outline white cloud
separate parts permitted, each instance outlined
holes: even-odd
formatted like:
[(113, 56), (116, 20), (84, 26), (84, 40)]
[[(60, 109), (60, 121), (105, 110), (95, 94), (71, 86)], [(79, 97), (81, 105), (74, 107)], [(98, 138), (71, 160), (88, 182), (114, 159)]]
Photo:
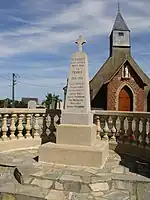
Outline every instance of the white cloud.
[[(63, 62), (59, 59), (57, 60), (56, 65), (49, 59), (47, 63), (44, 61), (36, 61), (36, 58), (31, 58), (28, 60), (21, 61), (21, 58), (17, 61), (9, 58), (24, 56), (31, 53), (34, 54), (38, 53), (55, 54), (63, 56), (67, 50), (68, 59), (69, 59), (72, 53), (71, 45), (73, 45), (74, 40), (81, 34), (85, 35), (87, 42), (90, 41), (95, 49), (97, 37), (101, 38), (103, 36), (108, 37), (114, 22), (117, 8), (117, 1), (115, 0), (90, 0), (84, 0), (76, 1), (76, 3), (71, 3), (70, 0), (61, 1), (55, 0), (31, 0), (21, 1), (17, 0), (18, 4), (17, 8), (7, 9), (0, 9), (9, 20), (13, 24), (11, 28), (6, 26), (4, 30), (0, 32), (0, 65), (5, 67), (0, 71), (9, 72), (10, 68), (7, 68), (7, 64), (11, 67), (11, 61), (13, 66), (11, 70), (21, 74), (21, 72), (26, 74), (26, 76), (32, 74), (37, 75), (37, 80), (29, 80), (27, 79), (21, 80), (30, 84), (46, 85), (50, 86), (50, 90), (56, 91), (62, 93), (62, 88), (66, 82), (67, 72), (70, 61), (68, 60), (68, 65), (64, 66), (67, 62)], [(150, 2), (145, 0), (146, 1), (134, 0), (135, 1), (126, 0), (126, 2), (121, 1), (121, 11), (129, 28), (131, 29), (133, 34), (149, 31), (150, 25), (150, 15), (149, 10)], [(93, 75), (103, 62), (103, 49), (102, 52), (98, 52), (96, 56), (89, 55), (93, 58), (89, 64), (90, 74)], [(47, 89), (46, 87), (41, 89), (27, 86), (27, 90), (22, 90), (23, 85), (19, 84), (16, 88), (21, 96), (24, 94), (44, 95)], [(57, 78), (49, 79), (45, 78), (41, 79), (38, 74), (44, 77), (51, 73), (52, 77), (54, 70), (56, 74), (58, 74)], [(64, 72), (64, 78), (59, 79), (59, 76), (62, 71)], [(140, 52), (142, 47), (139, 47), (138, 53)], [(27, 65), (28, 72), (25, 70)], [(148, 51), (146, 48), (144, 52)]]
[[(100, 36), (105, 34), (109, 34), (113, 23), (114, 19), (107, 14), (106, 10), (109, 5), (104, 2), (106, 1), (88, 0), (83, 0), (76, 4), (71, 4), (66, 8), (62, 8), (58, 13), (56, 9), (55, 11), (49, 15), (47, 13), (46, 17), (45, 14), (38, 12), (41, 9), (36, 9), (42, 7), (43, 10), (45, 5), (50, 5), (52, 3), (45, 0), (45, 4), (39, 1), (37, 2), (32, 0), (22, 5), (26, 8), (27, 12), (30, 6), (35, 8), (37, 16), (37, 20), (35, 19), (30, 21), (25, 19), (10, 16), (12, 20), (17, 20), (21, 22), (29, 23), (29, 26), (25, 24), (24, 26), (16, 28), (16, 27), (11, 31), (7, 31), (0, 34), (0, 41), (2, 42), (0, 48), (0, 57), (14, 55), (29, 52), (47, 52), (47, 51), (55, 53), (59, 51), (60, 45), (69, 45), (75, 40), (78, 35), (82, 33), (86, 35), (87, 39), (93, 38), (98, 35)], [(146, 30), (150, 25), (150, 13), (147, 17), (139, 16), (140, 17), (134, 16), (126, 15), (126, 19), (127, 23), (131, 29), (135, 29), (134, 33), (142, 30)], [(134, 9), (143, 9), (147, 10), (147, 6), (143, 7), (141, 2), (137, 0), (136, 3), (130, 3)], [(57, 30), (53, 29), (57, 26)], [(66, 26), (68, 28), (62, 28)], [(54, 0), (52, 2), (54, 5)], [(141, 23), (138, 22), (141, 21)]]
[[(109, 4), (104, 1), (90, 0), (83, 0), (76, 4), (71, 4), (57, 12), (57, 10), (53, 11), (52, 14), (46, 16), (42, 14), (40, 9), (47, 9), (47, 5), (52, 7), (55, 5), (54, 1), (37, 1), (34, 0), (21, 3), (22, 7), (27, 12), (34, 7), (36, 11), (37, 16), (37, 20), (35, 19), (30, 21), (28, 20), (13, 16), (10, 16), (11, 20), (13, 20), (28, 23), (29, 26), (25, 24), (24, 26), (16, 28), (16, 26), (12, 31), (8, 31), (0, 33), (0, 39), (1, 43), (0, 50), (0, 55), (1, 57), (14, 55), (29, 52), (36, 52), (40, 51), (45, 52), (49, 51), (55, 53), (59, 50), (60, 43), (62, 45), (67, 45), (74, 41), (79, 34), (84, 33), (88, 39), (97, 35), (102, 35), (107, 34), (110, 32), (114, 19), (107, 15), (106, 9)], [(146, 17), (139, 16), (138, 18), (133, 16), (126, 16), (126, 21), (128, 22), (130, 29), (135, 29), (134, 33), (145, 29), (150, 26), (150, 15), (150, 14)], [(139, 9), (147, 11), (147, 6), (143, 6), (143, 3), (137, 0), (137, 1), (132, 2), (128, 5), (135, 9)], [(57, 31), (53, 31), (53, 27), (57, 27)], [(68, 28), (64, 28), (67, 24)], [(61, 31), (58, 29), (61, 28)], [(141, 23), (138, 22), (141, 21)]]

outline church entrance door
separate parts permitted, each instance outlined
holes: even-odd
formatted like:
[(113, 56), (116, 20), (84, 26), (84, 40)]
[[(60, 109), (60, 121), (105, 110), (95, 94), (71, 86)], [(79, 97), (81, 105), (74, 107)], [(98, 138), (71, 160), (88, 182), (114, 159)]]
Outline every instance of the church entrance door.
[(122, 88), (119, 94), (118, 110), (121, 111), (133, 111), (133, 96), (132, 92), (129, 88), (129, 87), (126, 86)]

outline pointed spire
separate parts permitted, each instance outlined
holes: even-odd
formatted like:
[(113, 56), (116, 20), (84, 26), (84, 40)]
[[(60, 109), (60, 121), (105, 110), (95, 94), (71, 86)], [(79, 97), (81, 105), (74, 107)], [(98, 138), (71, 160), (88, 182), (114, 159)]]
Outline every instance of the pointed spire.
[(125, 22), (120, 12), (120, 4), (119, 0), (118, 1), (118, 11), (115, 21), (113, 28), (113, 30), (124, 31), (130, 31)]

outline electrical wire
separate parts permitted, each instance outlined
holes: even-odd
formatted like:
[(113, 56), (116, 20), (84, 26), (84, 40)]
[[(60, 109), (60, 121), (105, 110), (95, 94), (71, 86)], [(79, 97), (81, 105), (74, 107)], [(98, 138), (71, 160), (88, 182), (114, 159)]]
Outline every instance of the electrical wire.
[(17, 81), (17, 83), (24, 84), (32, 86), (41, 87), (48, 87), (49, 88), (51, 86), (45, 86), (34, 84), (30, 84), (25, 82)]
[(0, 75), (0, 78), (10, 80), (11, 82), (11, 79)]
[[(41, 87), (44, 88), (42, 87), (46, 88), (50, 88), (50, 86), (46, 85), (45, 85), (31, 84), (26, 82), (18, 81), (17, 79), (17, 84), (20, 83), (18, 84), (23, 84), (36, 87)], [(11, 81), (13, 81), (11, 79), (0, 75), (0, 78), (5, 79)], [(10, 85), (9, 87), (11, 87)], [(28, 80), (29, 80), (29, 79), (28, 78)]]

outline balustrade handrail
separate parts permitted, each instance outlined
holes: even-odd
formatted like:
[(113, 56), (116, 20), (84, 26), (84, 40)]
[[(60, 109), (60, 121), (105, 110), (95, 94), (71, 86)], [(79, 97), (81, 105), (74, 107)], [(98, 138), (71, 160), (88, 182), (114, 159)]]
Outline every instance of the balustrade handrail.
[(135, 119), (137, 117), (141, 117), (141, 118), (143, 117), (148, 118), (150, 117), (150, 113), (146, 112), (133, 112), (127, 111), (129, 112), (125, 111), (105, 111), (97, 110), (93, 110), (93, 111), (95, 115), (108, 116), (116, 116), (129, 117), (133, 117), (134, 115)]
[(46, 109), (35, 109), (21, 108), (0, 108), (0, 114), (44, 114), (46, 111)]

